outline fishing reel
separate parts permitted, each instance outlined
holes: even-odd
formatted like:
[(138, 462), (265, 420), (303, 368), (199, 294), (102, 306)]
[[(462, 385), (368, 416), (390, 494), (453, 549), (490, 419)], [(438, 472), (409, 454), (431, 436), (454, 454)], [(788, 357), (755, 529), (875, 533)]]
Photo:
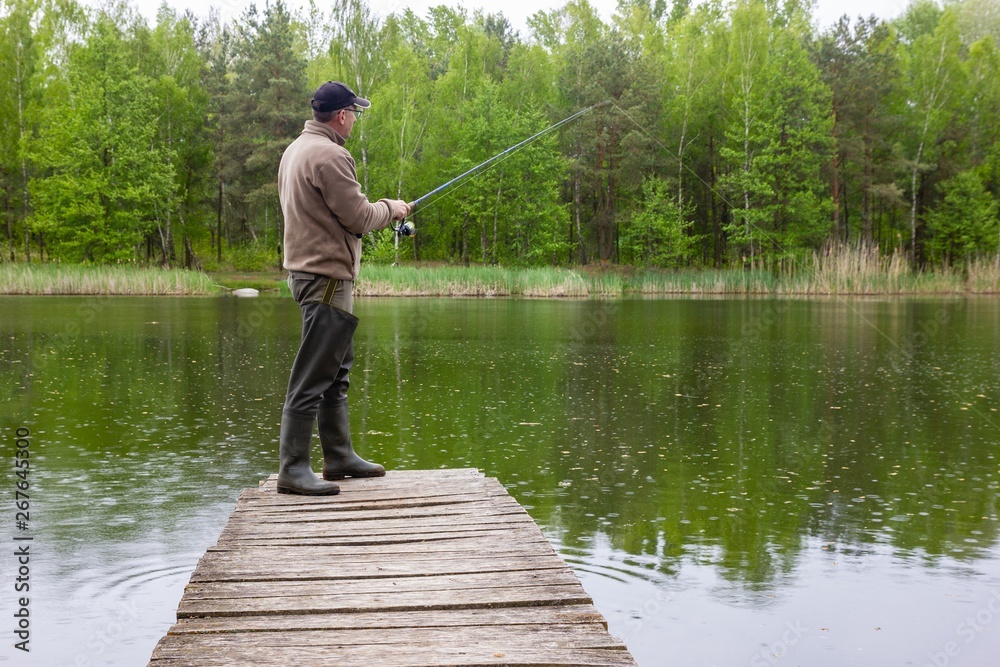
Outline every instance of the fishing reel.
[(404, 220), (397, 225), (391, 227), (396, 235), (396, 236), (409, 237), (416, 235), (416, 227), (411, 223)]

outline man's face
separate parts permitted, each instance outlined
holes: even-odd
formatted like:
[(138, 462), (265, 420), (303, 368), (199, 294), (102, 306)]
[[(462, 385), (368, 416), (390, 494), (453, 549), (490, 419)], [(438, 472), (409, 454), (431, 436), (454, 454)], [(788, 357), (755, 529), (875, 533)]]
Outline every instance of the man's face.
[(358, 118), (358, 112), (353, 108), (348, 108), (338, 112), (343, 130), (342, 135), (346, 138), (350, 136), (353, 127)]

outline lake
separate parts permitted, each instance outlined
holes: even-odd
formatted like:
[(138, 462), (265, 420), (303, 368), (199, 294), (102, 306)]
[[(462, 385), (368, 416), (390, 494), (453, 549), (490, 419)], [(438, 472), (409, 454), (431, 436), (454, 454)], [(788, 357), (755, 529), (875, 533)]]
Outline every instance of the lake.
[[(360, 318), (351, 390), (353, 438), (360, 454), (396, 469), (474, 467), (500, 480), (541, 526), (640, 665), (933, 665), (993, 665), (1000, 650), (1000, 554), (997, 505), (1000, 470), (1000, 298), (936, 299), (696, 299), (552, 300), (358, 299), (355, 312)], [(0, 381), (5, 503), (0, 661), (51, 666), (143, 665), (171, 623), (184, 586), (203, 551), (214, 543), (242, 490), (275, 471), (279, 415), (299, 333), (298, 308), (290, 298), (0, 298)], [(30, 544), (30, 654), (13, 648), (18, 599), (16, 547)], [(30, 519), (19, 531), (14, 503), (17, 430), (28, 431)]]

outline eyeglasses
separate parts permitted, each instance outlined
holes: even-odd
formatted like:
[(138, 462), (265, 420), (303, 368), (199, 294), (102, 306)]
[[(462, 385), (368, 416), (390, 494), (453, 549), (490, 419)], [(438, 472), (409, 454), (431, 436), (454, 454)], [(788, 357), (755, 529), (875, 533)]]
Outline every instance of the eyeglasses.
[(352, 112), (355, 116), (356, 118), (360, 118), (364, 112), (364, 110), (363, 109), (351, 108), (345, 108), (344, 111), (348, 111)]

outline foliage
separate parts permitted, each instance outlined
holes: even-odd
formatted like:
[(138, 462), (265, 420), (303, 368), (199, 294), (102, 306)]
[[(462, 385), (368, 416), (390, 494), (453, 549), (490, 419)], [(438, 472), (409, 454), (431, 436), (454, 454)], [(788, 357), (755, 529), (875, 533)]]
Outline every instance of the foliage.
[[(76, 261), (116, 262), (134, 257), (137, 248), (154, 229), (160, 203), (169, 200), (174, 171), (163, 148), (156, 140), (157, 120), (147, 103), (156, 96), (152, 80), (140, 70), (134, 40), (130, 46), (120, 26), (108, 15), (102, 13), (88, 31), (82, 44), (74, 45), (69, 52), (64, 85), (46, 89), (39, 106), (37, 134), (29, 139), (27, 153), (39, 175), (28, 185), (34, 209), (27, 223), (30, 229), (48, 237), (51, 256)], [(124, 27), (135, 35), (145, 27), (135, 24)]]
[(699, 239), (691, 234), (692, 223), (689, 218), (692, 211), (691, 206), (684, 206), (668, 188), (668, 184), (661, 179), (649, 177), (643, 185), (643, 203), (628, 223), (622, 234), (622, 254), (628, 263), (668, 268), (676, 268), (690, 264)]
[(503, 150), (585, 108), (588, 113), (518, 150), (462, 184), (424, 201), (414, 217), (421, 233), (399, 243), (388, 229), (364, 238), (365, 257), (374, 262), (424, 261), (533, 267), (600, 262), (656, 267), (784, 266), (802, 261), (829, 244), (860, 241), (890, 257), (904, 249), (914, 267), (961, 263), (996, 249), (995, 212), (1000, 193), (1000, 35), (982, 0), (915, 0), (898, 20), (846, 19), (818, 34), (806, 3), (757, 0), (697, 3), (623, 2), (608, 22), (585, 0), (534, 14), (527, 36), (516, 33), (504, 16), (439, 5), (425, 13), (378, 14), (365, 0), (342, 0), (293, 12), (279, 0), (251, 7), (229, 22), (162, 7), (151, 26), (122, 0), (88, 11), (71, 0), (1, 0), (0, 58), (7, 76), (0, 80), (0, 212), (4, 222), (3, 260), (124, 261), (166, 266), (279, 268), (284, 225), (275, 187), (277, 161), (309, 116), (309, 93), (325, 80), (343, 80), (374, 103), (347, 143), (369, 197), (417, 198)]
[(941, 188), (944, 194), (941, 204), (933, 211), (928, 214), (928, 227), (931, 234), (930, 247), (946, 265), (959, 263), (977, 256), (1000, 252), (1000, 221), (997, 201), (986, 189), (978, 174), (972, 170), (959, 173), (942, 183)]

